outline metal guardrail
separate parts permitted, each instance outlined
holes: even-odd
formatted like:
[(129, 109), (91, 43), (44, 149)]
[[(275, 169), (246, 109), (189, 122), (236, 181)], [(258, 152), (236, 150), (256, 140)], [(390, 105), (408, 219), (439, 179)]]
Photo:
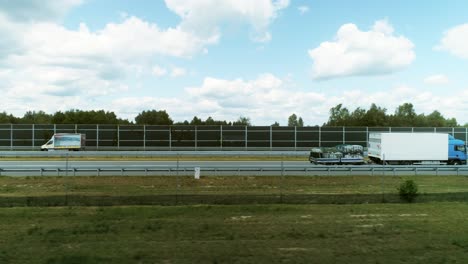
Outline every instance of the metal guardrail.
[(309, 176), (361, 176), (365, 175), (374, 176), (432, 175), (440, 176), (455, 175), (459, 176), (461, 175), (468, 176), (468, 166), (385, 166), (369, 165), (361, 166), (357, 165), (353, 166), (332, 166), (276, 165), (254, 166), (213, 165), (200, 167), (189, 165), (148, 165), (144, 166), (140, 165), (126, 165), (122, 166), (116, 165), (99, 165), (64, 166), (54, 165), (47, 166), (29, 165), (5, 165), (0, 168), (0, 175), (5, 176), (115, 176), (149, 176), (153, 175), (157, 176), (166, 175), (170, 176), (181, 175), (194, 175), (195, 169), (199, 168), (202, 176)]
[(291, 157), (307, 157), (309, 153), (308, 151), (63, 151), (60, 150), (56, 151), (0, 151), (0, 157), (167, 157), (200, 156), (214, 156), (218, 157), (235, 156), (251, 156), (282, 157), (286, 156)]

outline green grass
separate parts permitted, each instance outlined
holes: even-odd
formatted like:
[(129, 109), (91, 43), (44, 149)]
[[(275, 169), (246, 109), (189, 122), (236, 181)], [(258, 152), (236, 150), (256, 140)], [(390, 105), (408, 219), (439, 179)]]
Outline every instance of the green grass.
[(197, 180), (189, 176), (89, 176), (60, 176), (14, 177), (0, 176), (0, 195), (45, 195), (66, 193), (71, 194), (126, 194), (130, 195), (153, 194), (192, 193), (210, 194), (214, 193), (223, 194), (241, 193), (246, 194), (250, 193), (259, 194), (278, 194), (279, 192), (295, 194), (371, 194), (384, 192), (389, 193), (396, 193), (396, 189), (400, 183), (407, 179), (414, 179), (422, 193), (433, 193), (464, 192), (468, 191), (468, 177), (464, 176), (387, 176), (383, 178), (379, 176), (290, 176), (286, 177), (274, 176), (207, 176)]
[[(345, 176), (249, 177), (202, 177), (199, 181), (189, 177), (120, 177), (0, 177), (0, 263), (220, 263), (464, 263), (468, 261), (468, 238), (465, 233), (468, 228), (468, 177), (456, 176), (420, 176), (411, 177)], [(399, 200), (397, 187), (406, 179), (415, 180), (421, 194), (412, 205)]]
[(465, 233), (468, 228), (468, 203), (420, 203), (414, 204), (307, 205), (230, 205), (101, 207), (24, 207), (0, 209), (0, 263), (6, 263), (465, 263), (468, 259), (468, 238)]
[(288, 203), (292, 204), (363, 203), (400, 202), (397, 189), (404, 180), (411, 179), (417, 183), (420, 194), (415, 202), (468, 201), (468, 177), (458, 176), (413, 176), (409, 177), (389, 176), (384, 178), (376, 176), (295, 176), (291, 177), (265, 176), (255, 177), (233, 176), (203, 177), (199, 180), (185, 176), (168, 176), (164, 177), (156, 176), (126, 176), (70, 177), (0, 177), (0, 206), (42, 206), (97, 205), (165, 205), (196, 204), (217, 204)]

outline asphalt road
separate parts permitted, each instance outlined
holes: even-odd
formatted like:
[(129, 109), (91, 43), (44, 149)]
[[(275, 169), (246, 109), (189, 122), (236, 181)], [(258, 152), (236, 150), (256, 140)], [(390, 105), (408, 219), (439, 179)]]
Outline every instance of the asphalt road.
[[(201, 167), (222, 165), (239, 166), (257, 166), (259, 167), (271, 165), (281, 165), (281, 161), (178, 161), (127, 161), (122, 161), (118, 160), (110, 161), (76, 161), (70, 160), (68, 162), (68, 166), (78, 166), (82, 167), (91, 166), (149, 166), (157, 165), (164, 166), (173, 166), (179, 164), (179, 166), (196, 166)], [(21, 160), (9, 161), (0, 161), (0, 167), (13, 166), (36, 166), (40, 167), (55, 166), (65, 166), (68, 161), (42, 161)], [(311, 164), (306, 160), (302, 161), (284, 161), (283, 165), (301, 165), (306, 166)]]

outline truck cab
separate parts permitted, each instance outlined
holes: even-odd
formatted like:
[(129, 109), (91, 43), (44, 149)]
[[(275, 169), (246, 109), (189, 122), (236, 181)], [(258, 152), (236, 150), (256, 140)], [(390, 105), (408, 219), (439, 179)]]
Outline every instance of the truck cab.
[(467, 153), (465, 143), (464, 141), (457, 139), (456, 139), (451, 135), (449, 135), (449, 155), (448, 153), (449, 164), (458, 165), (463, 165), (467, 164)]

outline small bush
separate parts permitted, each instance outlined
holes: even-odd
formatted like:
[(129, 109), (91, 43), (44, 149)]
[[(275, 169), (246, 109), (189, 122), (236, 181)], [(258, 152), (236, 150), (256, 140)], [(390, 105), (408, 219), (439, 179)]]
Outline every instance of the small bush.
[(414, 200), (418, 195), (418, 188), (416, 183), (412, 180), (406, 180), (405, 182), (401, 183), (398, 189), (400, 198), (401, 199), (405, 201), (410, 203), (414, 201)]

